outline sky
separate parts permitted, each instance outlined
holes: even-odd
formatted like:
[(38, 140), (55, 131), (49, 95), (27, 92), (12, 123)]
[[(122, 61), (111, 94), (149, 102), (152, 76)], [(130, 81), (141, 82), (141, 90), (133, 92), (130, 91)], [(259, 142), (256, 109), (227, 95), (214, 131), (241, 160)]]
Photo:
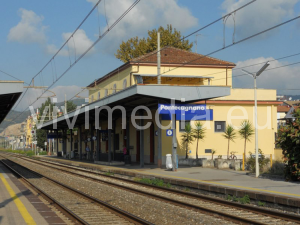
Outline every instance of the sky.
[[(42, 69), (53, 57), (57, 51), (83, 20), (94, 6), (97, 0), (69, 0), (55, 1), (33, 0), (28, 1), (20, 0), (5, 1), (0, 9), (0, 70), (12, 75), (28, 84), (36, 74), (35, 85), (42, 86), (49, 86), (58, 78), (108, 29), (135, 0), (102, 0), (99, 5), (66, 45), (42, 71)], [(77, 63), (61, 78), (51, 88), (60, 102), (64, 100), (65, 93), (68, 100), (87, 85), (123, 64), (120, 60), (116, 59), (114, 55), (121, 42), (135, 36), (146, 37), (149, 30), (170, 24), (186, 36), (250, 1), (250, 0), (142, 0)], [(210, 56), (236, 63), (236, 68), (233, 72), (235, 77), (233, 83), (233, 88), (253, 88), (253, 79), (249, 76), (237, 76), (242, 74), (240, 67), (248, 66), (247, 71), (256, 72), (263, 64), (255, 66), (251, 65), (270, 61), (271, 65), (258, 79), (258, 88), (277, 89), (278, 94), (300, 95), (300, 90), (289, 89), (300, 89), (300, 54), (289, 58), (280, 59), (300, 52), (300, 18), (283, 26), (223, 50)], [(198, 36), (193, 35), (188, 38), (191, 42), (197, 41), (197, 52), (205, 55), (222, 48), (224, 44), (229, 45), (271, 27), (300, 15), (300, 0), (258, 0), (232, 15), (225, 21), (220, 21), (209, 27), (200, 31)], [(42, 94), (41, 90), (29, 89), (22, 101), (15, 109), (21, 111), (25, 109)], [(15, 80), (1, 72), (0, 72), (0, 80)], [(52, 93), (46, 92), (42, 97), (51, 97)], [(40, 99), (35, 105), (39, 104), (46, 99)], [(88, 94), (84, 92), (80, 96), (84, 97)]]

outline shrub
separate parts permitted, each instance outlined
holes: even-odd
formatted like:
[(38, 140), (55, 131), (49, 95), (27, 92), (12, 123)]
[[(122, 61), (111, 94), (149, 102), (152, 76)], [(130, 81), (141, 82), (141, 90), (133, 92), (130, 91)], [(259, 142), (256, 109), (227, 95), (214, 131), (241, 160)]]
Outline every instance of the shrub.
[(285, 164), (280, 161), (274, 161), (271, 168), (270, 167), (270, 172), (271, 174), (280, 175), (284, 175), (284, 172)]
[[(268, 157), (267, 159), (260, 148), (258, 151), (261, 156), (260, 156), (258, 160), (259, 164), (259, 168), (260, 172), (263, 172), (266, 166), (267, 166), (270, 161), (270, 160)], [(246, 164), (247, 169), (254, 173), (256, 169), (256, 164), (255, 155), (253, 155), (251, 151), (250, 153), (249, 151), (250, 157), (247, 159)]]
[(289, 122), (285, 127), (281, 127), (278, 132), (278, 137), (276, 142), (282, 149), (284, 157), (285, 168), (284, 170), (285, 178), (288, 180), (300, 180), (300, 109), (296, 110), (294, 114), (295, 120), (293, 121), (289, 121)]

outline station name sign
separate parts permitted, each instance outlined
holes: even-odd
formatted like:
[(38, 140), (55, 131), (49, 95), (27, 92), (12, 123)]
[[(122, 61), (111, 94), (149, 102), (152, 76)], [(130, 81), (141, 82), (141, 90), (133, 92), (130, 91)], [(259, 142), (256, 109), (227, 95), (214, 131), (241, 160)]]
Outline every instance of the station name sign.
[(162, 120), (169, 120), (171, 119), (171, 115), (174, 114), (176, 115), (176, 120), (213, 120), (213, 110), (211, 109), (207, 109), (205, 104), (173, 104), (175, 105), (167, 104), (158, 104), (158, 108), (159, 114), (163, 115), (162, 116)]

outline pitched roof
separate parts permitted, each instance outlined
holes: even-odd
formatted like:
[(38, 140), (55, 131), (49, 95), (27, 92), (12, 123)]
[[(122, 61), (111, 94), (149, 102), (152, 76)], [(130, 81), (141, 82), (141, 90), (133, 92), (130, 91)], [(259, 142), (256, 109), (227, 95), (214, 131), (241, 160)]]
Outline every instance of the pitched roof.
[[(234, 63), (218, 59), (184, 50), (169, 46), (170, 47), (166, 47), (161, 50), (161, 63), (164, 64), (177, 64), (196, 65), (200, 65), (221, 66), (225, 66), (234, 67), (235, 65)], [(152, 63), (157, 64), (157, 51), (154, 51), (139, 57), (130, 60), (130, 63), (134, 64), (137, 63)]]
[(278, 106), (277, 107), (277, 112), (288, 112), (289, 111), (291, 107), (284, 105), (280, 105)]
[[(166, 47), (161, 50), (161, 64), (171, 64), (180, 65), (184, 64), (194, 66), (227, 66), (232, 68), (236, 66), (234, 63), (206, 56), (188, 51), (180, 49), (173, 47)], [(128, 68), (132, 64), (157, 64), (157, 50), (146, 54), (139, 57), (135, 58), (124, 64), (102, 77), (96, 80), (96, 85), (100, 83), (106, 79), (120, 72), (124, 69)], [(94, 82), (87, 86), (89, 87), (93, 87), (95, 83)]]

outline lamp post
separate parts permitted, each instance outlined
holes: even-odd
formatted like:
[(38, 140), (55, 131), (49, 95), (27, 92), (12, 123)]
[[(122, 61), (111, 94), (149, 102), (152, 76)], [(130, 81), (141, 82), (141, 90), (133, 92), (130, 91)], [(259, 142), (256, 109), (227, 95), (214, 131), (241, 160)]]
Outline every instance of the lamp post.
[(256, 79), (270, 64), (268, 61), (258, 72), (254, 73), (249, 72), (245, 70), (241, 70), (254, 78), (254, 90), (255, 108), (255, 153), (256, 171), (256, 177), (260, 176), (259, 175), (259, 171), (258, 154), (258, 132), (257, 125), (258, 127), (257, 116), (257, 90)]

